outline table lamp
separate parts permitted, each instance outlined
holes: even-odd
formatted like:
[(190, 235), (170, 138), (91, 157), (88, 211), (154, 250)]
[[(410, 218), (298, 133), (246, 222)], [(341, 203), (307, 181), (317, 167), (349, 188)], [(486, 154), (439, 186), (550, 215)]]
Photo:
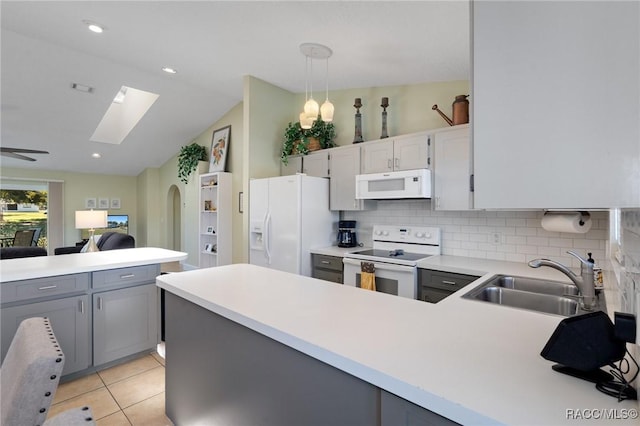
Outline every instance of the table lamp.
[(94, 239), (95, 228), (107, 228), (107, 210), (84, 210), (84, 211), (75, 211), (75, 225), (76, 229), (88, 229), (90, 234), (87, 252), (95, 252), (99, 251)]

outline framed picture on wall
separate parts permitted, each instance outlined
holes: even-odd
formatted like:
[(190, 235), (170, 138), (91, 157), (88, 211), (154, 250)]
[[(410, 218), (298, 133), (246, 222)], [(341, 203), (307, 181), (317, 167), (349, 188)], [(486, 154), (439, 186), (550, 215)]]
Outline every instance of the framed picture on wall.
[(212, 138), (209, 172), (224, 172), (226, 167), (226, 161), (227, 155), (230, 145), (230, 137), (231, 125), (230, 125), (214, 131)]
[(109, 207), (109, 198), (99, 198), (98, 203), (98, 208), (101, 209), (108, 209)]
[(120, 198), (113, 198), (111, 199), (110, 208), (113, 209), (120, 209), (121, 207), (121, 202)]
[(97, 208), (97, 202), (96, 198), (86, 198), (85, 201), (85, 208), (88, 209), (92, 209)]

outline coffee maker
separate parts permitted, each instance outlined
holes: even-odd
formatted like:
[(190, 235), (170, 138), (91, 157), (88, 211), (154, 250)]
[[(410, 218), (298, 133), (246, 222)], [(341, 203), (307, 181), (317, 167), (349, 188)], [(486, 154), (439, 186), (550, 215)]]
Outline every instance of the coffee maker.
[(337, 242), (338, 247), (355, 247), (358, 245), (357, 241), (355, 228), (356, 226), (356, 221), (350, 220), (342, 220), (337, 224), (339, 225), (338, 229)]

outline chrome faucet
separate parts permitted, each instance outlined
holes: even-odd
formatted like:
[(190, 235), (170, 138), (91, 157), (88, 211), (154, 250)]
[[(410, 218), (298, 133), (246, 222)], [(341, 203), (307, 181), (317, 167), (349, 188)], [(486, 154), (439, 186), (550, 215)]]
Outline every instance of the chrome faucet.
[(551, 267), (565, 274), (576, 286), (579, 290), (581, 303), (584, 310), (592, 310), (597, 304), (597, 300), (595, 295), (594, 276), (593, 264), (582, 257), (578, 254), (572, 251), (567, 251), (567, 253), (577, 258), (580, 262), (580, 276), (578, 276), (565, 266), (557, 262), (547, 259), (534, 259), (527, 264), (531, 267), (536, 268), (543, 266)]

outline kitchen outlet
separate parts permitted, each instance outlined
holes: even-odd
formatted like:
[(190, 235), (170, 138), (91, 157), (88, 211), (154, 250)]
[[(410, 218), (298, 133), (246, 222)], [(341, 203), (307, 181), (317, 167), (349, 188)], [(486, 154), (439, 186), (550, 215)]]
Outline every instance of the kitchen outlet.
[(492, 232), (490, 235), (490, 240), (491, 244), (493, 244), (497, 245), (501, 243), (502, 243), (502, 233), (498, 232)]

